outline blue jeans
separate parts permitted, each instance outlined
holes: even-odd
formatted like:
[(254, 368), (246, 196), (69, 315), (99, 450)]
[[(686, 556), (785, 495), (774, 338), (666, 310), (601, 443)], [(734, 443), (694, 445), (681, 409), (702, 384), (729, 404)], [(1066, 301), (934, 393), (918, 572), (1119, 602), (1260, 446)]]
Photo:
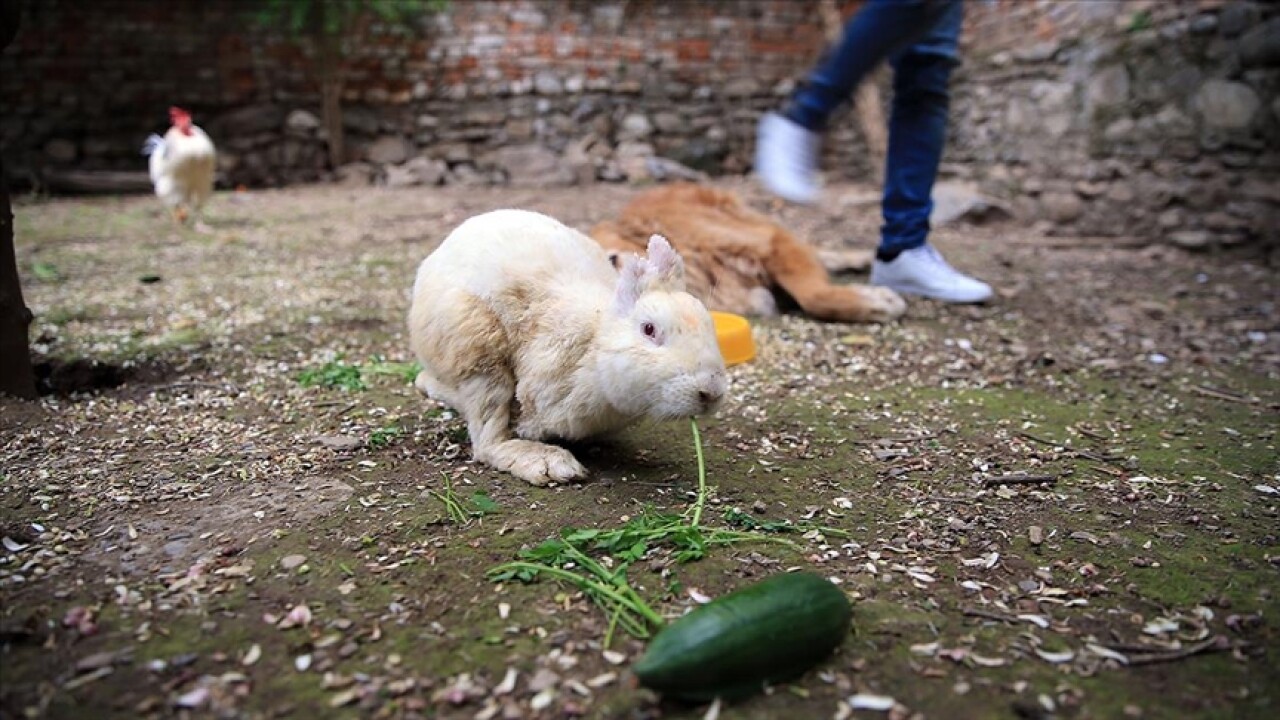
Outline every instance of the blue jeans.
[(885, 258), (926, 243), (932, 206), (931, 194), (945, 142), (949, 100), (948, 84), (953, 67), (959, 63), (957, 48), (963, 16), (962, 0), (870, 0), (849, 20), (839, 44), (823, 58), (791, 100), (786, 117), (811, 130), (822, 132), (830, 115), (851, 96), (858, 83), (886, 58), (894, 70), (892, 111), (890, 120), (882, 207), (883, 219), (879, 254)]

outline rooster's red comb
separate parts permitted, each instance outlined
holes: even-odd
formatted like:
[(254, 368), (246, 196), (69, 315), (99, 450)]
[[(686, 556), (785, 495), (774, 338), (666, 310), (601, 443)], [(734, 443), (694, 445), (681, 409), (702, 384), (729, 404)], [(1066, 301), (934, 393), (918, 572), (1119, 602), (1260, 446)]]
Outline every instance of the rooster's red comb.
[(182, 117), (190, 117), (190, 113), (186, 110), (182, 108), (175, 106), (171, 106), (169, 109), (169, 114), (171, 118)]

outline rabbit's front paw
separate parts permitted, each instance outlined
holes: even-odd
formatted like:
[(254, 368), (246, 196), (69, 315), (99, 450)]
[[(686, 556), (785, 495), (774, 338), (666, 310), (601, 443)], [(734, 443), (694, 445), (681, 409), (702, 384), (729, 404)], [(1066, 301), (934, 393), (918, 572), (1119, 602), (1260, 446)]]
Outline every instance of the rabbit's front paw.
[(585, 477), (586, 470), (567, 449), (556, 446), (532, 441), (512, 441), (518, 451), (511, 454), (507, 470), (514, 475), (536, 486), (543, 486), (553, 483), (564, 483)]

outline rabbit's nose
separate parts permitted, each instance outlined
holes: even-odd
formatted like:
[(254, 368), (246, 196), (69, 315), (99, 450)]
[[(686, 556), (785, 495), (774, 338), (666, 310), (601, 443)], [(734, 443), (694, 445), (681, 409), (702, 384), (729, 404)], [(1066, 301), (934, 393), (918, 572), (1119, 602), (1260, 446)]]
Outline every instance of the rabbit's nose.
[(697, 395), (699, 400), (703, 406), (710, 406), (720, 401), (724, 396), (724, 390), (717, 388), (699, 390)]

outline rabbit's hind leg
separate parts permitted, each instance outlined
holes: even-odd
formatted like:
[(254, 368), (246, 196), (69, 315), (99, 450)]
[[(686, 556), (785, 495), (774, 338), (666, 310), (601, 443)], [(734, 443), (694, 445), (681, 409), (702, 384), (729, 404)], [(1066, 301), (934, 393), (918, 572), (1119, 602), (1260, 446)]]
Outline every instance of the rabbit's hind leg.
[(510, 408), (514, 398), (514, 382), (508, 377), (497, 383), (493, 376), (477, 376), (460, 383), (459, 396), (466, 401), (458, 408), (467, 419), (475, 459), (497, 469), (508, 472), (536, 486), (567, 482), (584, 477), (587, 471), (568, 450), (557, 446), (530, 440), (519, 439), (512, 436)]
[(456, 390), (440, 382), (434, 375), (424, 369), (419, 372), (414, 381), (414, 386), (421, 394), (430, 399), (456, 409), (461, 407), (454, 399), (457, 395)]

